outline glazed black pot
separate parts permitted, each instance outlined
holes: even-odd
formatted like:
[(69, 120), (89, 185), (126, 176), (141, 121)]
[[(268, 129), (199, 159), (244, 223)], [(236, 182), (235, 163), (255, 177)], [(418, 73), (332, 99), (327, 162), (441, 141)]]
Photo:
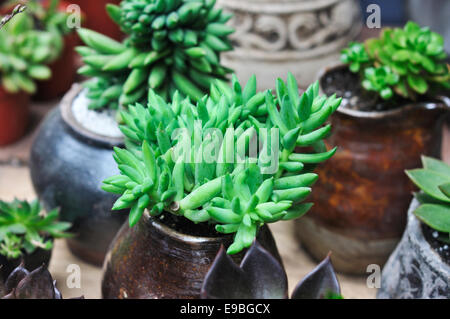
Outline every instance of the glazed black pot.
[(431, 246), (423, 234), (423, 230), (421, 223), (415, 216), (413, 212), (419, 205), (418, 201), (414, 199), (410, 207), (408, 214), (408, 223), (402, 239), (386, 264), (382, 272), (381, 287), (378, 292), (377, 298), (384, 299), (410, 299), (439, 298), (450, 299), (450, 267)]
[(27, 270), (32, 271), (43, 265), (48, 267), (52, 254), (52, 250), (46, 250), (38, 248), (33, 253), (29, 254), (23, 254), (22, 258), (13, 259), (9, 259), (2, 255), (0, 255), (0, 280), (8, 278), (9, 274), (23, 262), (24, 266)]
[(75, 255), (88, 262), (98, 265), (102, 264), (108, 247), (127, 215), (110, 211), (117, 197), (100, 189), (102, 181), (106, 178), (119, 173), (112, 155), (114, 146), (122, 145), (122, 140), (99, 135), (87, 130), (76, 121), (72, 113), (72, 104), (74, 99), (82, 90), (80, 85), (74, 85), (61, 102), (60, 106), (51, 112), (42, 124), (32, 146), (30, 162), (31, 176), (34, 188), (46, 209), (60, 208), (60, 219), (74, 224), (71, 230), (76, 236), (68, 240), (69, 248)]
[[(176, 230), (151, 217), (146, 211), (143, 217), (135, 227), (131, 228), (125, 223), (112, 243), (104, 264), (104, 275), (102, 283), (102, 296), (106, 299), (194, 299), (200, 298), (201, 287), (204, 279), (222, 245), (228, 246), (232, 241), (232, 236), (208, 237), (201, 237), (189, 235)], [(264, 225), (260, 230), (257, 238), (258, 242), (282, 264), (274, 239), (268, 227)], [(232, 257), (236, 262), (240, 262), (244, 256), (243, 252)], [(186, 220), (182, 221), (191, 223)]]

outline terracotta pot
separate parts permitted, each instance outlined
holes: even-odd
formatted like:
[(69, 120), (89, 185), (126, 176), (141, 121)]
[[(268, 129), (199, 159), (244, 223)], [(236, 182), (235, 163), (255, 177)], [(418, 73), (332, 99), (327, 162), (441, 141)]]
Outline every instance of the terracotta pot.
[(122, 0), (73, 0), (72, 3), (79, 5), (86, 18), (85, 23), (85, 27), (96, 31), (113, 38), (117, 40), (121, 40), (123, 38), (123, 34), (120, 30), (119, 26), (113, 22), (109, 16), (106, 11), (106, 5), (109, 3), (115, 4), (119, 4)]
[(378, 292), (377, 298), (384, 299), (412, 299), (437, 298), (450, 299), (450, 265), (445, 262), (431, 246), (424, 236), (420, 222), (413, 213), (415, 209), (419, 206), (418, 200), (413, 200), (408, 215), (408, 223), (401, 241), (389, 259), (382, 272), (381, 287)]
[(76, 53), (74, 49), (78, 44), (79, 39), (75, 32), (64, 36), (64, 48), (60, 57), (49, 65), (52, 75), (50, 79), (45, 81), (37, 81), (37, 93), (32, 97), (38, 100), (49, 100), (57, 98), (68, 91), (72, 85), (76, 74)]
[[(148, 212), (144, 212), (144, 216), (136, 226), (131, 228), (125, 223), (112, 243), (104, 265), (104, 275), (102, 283), (102, 297), (108, 299), (156, 299), (198, 299), (203, 281), (222, 244), (229, 246), (233, 237), (227, 236), (212, 238), (191, 236), (174, 230), (149, 216)], [(268, 227), (264, 226), (260, 231), (258, 237), (259, 243), (281, 262), (273, 237)], [(243, 258), (243, 252), (233, 258), (238, 262)]]
[[(443, 114), (449, 108), (442, 103), (417, 103), (382, 112), (363, 112), (345, 108), (345, 102), (332, 117), (333, 133), (327, 141), (328, 146), (338, 146), (338, 150), (334, 157), (318, 168), (319, 180), (316, 185), (311, 199), (315, 204), (309, 214), (296, 221), (296, 235), (303, 245), (316, 259), (322, 260), (331, 249), (333, 263), (338, 271), (355, 274), (364, 274), (369, 264), (383, 265), (399, 241), (405, 226), (407, 209), (411, 200), (413, 187), (404, 172), (407, 169), (412, 169), (420, 166), (420, 156), (424, 154), (434, 157), (440, 157)], [(326, 70), (334, 72), (345, 67), (341, 66)]]
[(74, 100), (82, 90), (81, 86), (76, 85), (68, 92), (57, 109), (50, 112), (40, 127), (31, 149), (30, 162), (31, 179), (35, 190), (46, 209), (60, 207), (60, 219), (74, 224), (70, 231), (77, 235), (73, 238), (68, 239), (69, 248), (77, 256), (86, 261), (101, 266), (110, 243), (126, 218), (126, 214), (112, 213), (111, 209), (118, 196), (105, 192), (100, 188), (103, 180), (111, 176), (119, 173), (117, 166), (112, 156), (113, 152), (113, 146), (122, 146), (122, 139), (109, 138), (92, 132), (81, 126), (75, 119), (72, 113), (72, 105)]
[(52, 250), (37, 249), (31, 254), (24, 254), (23, 257), (15, 259), (8, 259), (4, 256), (0, 254), (0, 267), (1, 265), (0, 274), (0, 279), (6, 279), (9, 275), (15, 268), (19, 266), (22, 261), (24, 262), (24, 265), (27, 270), (32, 271), (43, 265), (48, 266), (52, 255)]
[(8, 92), (2, 87), (0, 85), (0, 146), (12, 143), (18, 140), (25, 135), (29, 120), (29, 95), (23, 92), (12, 94)]
[(318, 1), (302, 0), (217, 0), (217, 6), (222, 7), (234, 15), (230, 22), (236, 32), (229, 37), (233, 42), (233, 51), (222, 53), (222, 60), (223, 64), (235, 70), (240, 82), (246, 82), (254, 73), (258, 80), (258, 86), (259, 90), (273, 89), (277, 77), (285, 78), (288, 72), (293, 72), (301, 88), (306, 89), (316, 78), (317, 72), (325, 65), (338, 61), (341, 49), (347, 46), (348, 42), (354, 40), (360, 32), (362, 25), (359, 1), (353, 0), (322, 0)]

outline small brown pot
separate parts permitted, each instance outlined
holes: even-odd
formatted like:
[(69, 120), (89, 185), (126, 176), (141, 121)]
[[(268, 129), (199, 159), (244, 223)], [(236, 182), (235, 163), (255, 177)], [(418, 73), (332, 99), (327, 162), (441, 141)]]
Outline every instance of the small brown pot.
[[(217, 254), (222, 244), (228, 246), (233, 239), (229, 235), (215, 238), (190, 236), (174, 230), (149, 216), (147, 211), (140, 222), (131, 229), (126, 221), (111, 245), (104, 264), (104, 275), (102, 283), (102, 297), (108, 299), (196, 299), (200, 298), (200, 292), (203, 281)], [(268, 227), (264, 226), (260, 231), (257, 239), (259, 243), (281, 262), (279, 254), (273, 237)], [(234, 256), (235, 261), (239, 262), (243, 257), (243, 253)]]
[[(310, 213), (296, 222), (296, 235), (303, 245), (316, 259), (322, 260), (331, 249), (333, 263), (337, 271), (354, 274), (364, 274), (369, 264), (383, 265), (400, 239), (406, 223), (406, 213), (412, 197), (413, 186), (403, 171), (421, 166), (419, 157), (423, 154), (440, 158), (441, 137), (443, 116), (448, 108), (444, 103), (417, 103), (387, 111), (379, 112), (365, 112), (353, 110), (341, 106), (332, 117), (333, 133), (327, 141), (328, 146), (338, 146), (338, 150), (334, 157), (318, 168), (319, 179), (311, 199), (315, 204)], [(338, 72), (345, 66), (339, 66), (326, 70), (326, 72)], [(323, 75), (320, 80), (325, 80)]]
[(106, 10), (106, 5), (109, 3), (115, 4), (119, 4), (122, 0), (72, 0), (71, 2), (80, 6), (81, 10), (85, 15), (86, 20), (85, 23), (85, 27), (96, 31), (113, 38), (117, 40), (121, 40), (123, 38), (123, 34), (117, 24), (115, 24), (109, 16)]
[(53, 76), (48, 80), (37, 82), (37, 92), (33, 98), (37, 100), (51, 100), (56, 98), (67, 92), (71, 87), (75, 78), (76, 72), (76, 56), (75, 47), (77, 46), (79, 39), (76, 33), (70, 33), (64, 37), (64, 48), (60, 57), (49, 65)]
[(29, 95), (23, 92), (14, 94), (7, 92), (4, 88), (0, 86), (0, 146), (6, 145), (15, 142), (25, 135), (29, 120)]

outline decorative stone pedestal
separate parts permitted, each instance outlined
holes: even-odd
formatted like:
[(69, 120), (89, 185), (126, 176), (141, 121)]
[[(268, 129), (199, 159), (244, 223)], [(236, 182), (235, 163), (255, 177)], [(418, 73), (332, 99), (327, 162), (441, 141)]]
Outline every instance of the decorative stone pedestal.
[(323, 67), (339, 60), (340, 51), (359, 34), (362, 25), (359, 4), (357, 0), (218, 0), (217, 4), (235, 15), (230, 24), (237, 30), (231, 36), (234, 46), (234, 51), (225, 53), (222, 58), (225, 65), (234, 69), (240, 81), (246, 82), (252, 74), (257, 74), (259, 89), (272, 89), (277, 77), (285, 78), (288, 72), (292, 72), (296, 76), (300, 87), (305, 88), (317, 78), (317, 72)]

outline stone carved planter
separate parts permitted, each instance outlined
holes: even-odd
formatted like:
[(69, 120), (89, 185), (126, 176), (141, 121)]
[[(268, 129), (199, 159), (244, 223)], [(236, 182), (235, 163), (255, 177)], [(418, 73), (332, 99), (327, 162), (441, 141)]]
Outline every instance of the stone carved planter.
[(412, 212), (419, 206), (417, 200), (413, 200), (408, 213), (408, 224), (401, 241), (389, 259), (382, 273), (382, 282), (380, 290), (378, 291), (377, 298), (383, 299), (388, 298), (406, 299), (429, 298), (450, 298), (450, 265), (446, 264), (437, 253), (433, 249), (425, 238), (422, 231), (421, 223)]
[(230, 36), (234, 44), (234, 50), (223, 55), (223, 61), (225, 65), (234, 69), (241, 81), (247, 81), (252, 74), (257, 74), (259, 89), (272, 89), (277, 77), (284, 77), (288, 71), (292, 71), (299, 83), (299, 87), (306, 87), (316, 79), (316, 74), (322, 66), (337, 61), (341, 49), (357, 36), (361, 28), (360, 11), (358, 1), (354, 0), (218, 0), (218, 5), (233, 13), (235, 17), (229, 22), (237, 31)]

